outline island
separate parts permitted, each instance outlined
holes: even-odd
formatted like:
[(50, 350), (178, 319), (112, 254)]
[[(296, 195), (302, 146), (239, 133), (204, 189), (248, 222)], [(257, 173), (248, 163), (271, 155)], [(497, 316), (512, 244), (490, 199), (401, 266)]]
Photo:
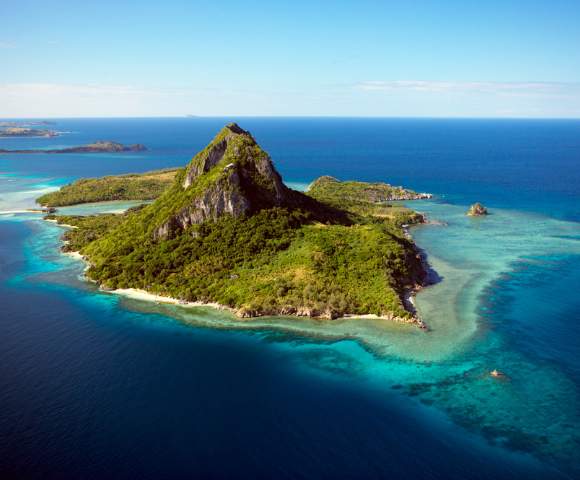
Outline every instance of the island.
[(56, 122), (44, 121), (0, 121), (0, 128), (7, 127), (18, 127), (39, 126), (43, 126), (54, 125)]
[(35, 149), (13, 150), (0, 149), (0, 154), (54, 154), (87, 153), (109, 153), (132, 152), (140, 152), (148, 150), (144, 145), (140, 144), (126, 145), (111, 141), (97, 141), (90, 144), (80, 146), (70, 147), (59, 149)]
[(471, 216), (483, 216), (488, 215), (488, 211), (486, 207), (485, 207), (480, 203), (478, 202), (470, 206), (469, 210), (467, 211), (466, 215)]
[(59, 132), (51, 130), (29, 128), (23, 127), (9, 127), (0, 129), (0, 138), (3, 137), (55, 137), (59, 135)]
[(229, 310), (240, 318), (280, 315), (333, 319), (346, 316), (370, 316), (426, 328), (408, 299), (427, 282), (427, 267), (423, 256), (405, 231), (404, 226), (425, 221), (424, 216), (398, 203), (385, 202), (395, 196), (426, 198), (419, 194), (385, 184), (365, 184), (361, 182), (341, 182), (328, 176), (314, 181), (305, 194), (286, 187), (267, 153), (261, 149), (251, 134), (235, 124), (229, 124), (185, 167), (175, 172), (171, 185), (153, 202), (116, 215), (111, 214), (82, 217), (51, 215), (46, 218), (75, 228), (64, 233), (65, 251), (80, 253), (88, 264), (86, 276), (106, 290), (121, 293), (129, 291), (152, 295), (169, 302), (193, 305), (212, 305)]

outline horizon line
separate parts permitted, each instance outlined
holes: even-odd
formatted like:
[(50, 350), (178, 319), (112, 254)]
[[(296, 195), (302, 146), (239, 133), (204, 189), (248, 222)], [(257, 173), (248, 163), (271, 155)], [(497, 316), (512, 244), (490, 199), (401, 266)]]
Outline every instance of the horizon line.
[(180, 114), (176, 115), (151, 115), (119, 116), (115, 115), (107, 116), (25, 116), (19, 117), (15, 116), (5, 117), (0, 117), (0, 121), (23, 120), (66, 119), (183, 119), (194, 120), (199, 119), (242, 118), (265, 118), (278, 119), (289, 118), (314, 119), (318, 118), (339, 119), (389, 119), (412, 120), (419, 120), (424, 119), (429, 120), (580, 120), (580, 116), (575, 117), (523, 116), (411, 116), (367, 115), (261, 115), (239, 114), (201, 115), (195, 115)]

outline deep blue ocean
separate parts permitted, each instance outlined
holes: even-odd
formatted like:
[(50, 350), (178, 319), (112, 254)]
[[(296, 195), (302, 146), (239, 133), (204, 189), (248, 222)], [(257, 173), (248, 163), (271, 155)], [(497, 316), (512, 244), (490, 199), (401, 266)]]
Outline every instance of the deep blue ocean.
[[(101, 139), (145, 144), (150, 150), (144, 153), (89, 155), (1, 155), (0, 165), (0, 478), (313, 478), (522, 479), (580, 478), (580, 120), (503, 120), (238, 118), (64, 119), (49, 127), (66, 133), (56, 138), (0, 139), (0, 148), (54, 148), (78, 145)], [(389, 183), (435, 194), (433, 201), (408, 202), (411, 207), (426, 213), (435, 224), (414, 228), (411, 233), (442, 280), (417, 295), (417, 308), (432, 330), (427, 333), (370, 320), (352, 319), (333, 322), (271, 318), (241, 324), (222, 312), (153, 304), (102, 292), (82, 279), (83, 263), (59, 253), (61, 228), (28, 211), (37, 195), (75, 179), (185, 165), (227, 122), (234, 120), (250, 132), (270, 155), (287, 184), (300, 189), (320, 175)], [(492, 215), (483, 219), (468, 219), (463, 212), (476, 200), (486, 204)], [(487, 374), (496, 367), (508, 375), (499, 381)], [(98, 207), (80, 207), (77, 213), (88, 213)], [(113, 204), (98, 209), (121, 209), (125, 205)]]

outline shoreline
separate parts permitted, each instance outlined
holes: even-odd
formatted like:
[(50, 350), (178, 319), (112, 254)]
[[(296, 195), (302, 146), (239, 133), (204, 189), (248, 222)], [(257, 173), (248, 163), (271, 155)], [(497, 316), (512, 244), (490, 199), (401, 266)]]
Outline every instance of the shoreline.
[[(80, 260), (86, 263), (87, 263), (85, 259), (79, 252), (74, 251), (68, 252), (60, 250), (62, 254), (77, 260)], [(88, 264), (87, 267), (88, 269)]]
[[(53, 219), (43, 218), (44, 221), (53, 223), (57, 226), (62, 227), (73, 229), (76, 229), (80, 227), (78, 227), (73, 225), (65, 224), (59, 224), (57, 220)], [(64, 253), (78, 253), (80, 257), (80, 253), (78, 252), (61, 252)], [(81, 258), (85, 258), (83, 257), (81, 256)]]
[[(123, 296), (137, 300), (153, 302), (157, 304), (164, 304), (177, 305), (183, 307), (210, 307), (215, 309), (228, 311), (235, 314), (236, 310), (216, 302), (210, 302), (206, 303), (197, 301), (193, 302), (189, 302), (177, 299), (176, 298), (152, 293), (142, 289), (132, 288), (123, 288), (112, 290), (99, 289), (100, 291)], [(78, 252), (74, 252), (82, 259), (86, 261)], [(237, 318), (243, 318), (236, 315)]]
[[(275, 314), (261, 315), (252, 315), (244, 316), (239, 313), (243, 308), (237, 309), (214, 302), (186, 301), (181, 300), (171, 297), (152, 293), (145, 290), (134, 288), (120, 288), (122, 289), (108, 290), (99, 289), (103, 292), (122, 296), (136, 300), (152, 302), (156, 304), (161, 304), (174, 305), (186, 308), (207, 307), (230, 312), (237, 320), (241, 321), (271, 316), (299, 317), (306, 317), (315, 319), (332, 320), (327, 318), (319, 316), (301, 315), (300, 312), (305, 310), (296, 309), (296, 313), (293, 314), (289, 313), (284, 314), (280, 312)], [(423, 330), (425, 324), (417, 317), (406, 318), (393, 315), (385, 316), (381, 316), (374, 314), (351, 314), (347, 313), (335, 319), (348, 319), (359, 318), (364, 319), (387, 320), (392, 322), (412, 325), (416, 325)], [(87, 261), (77, 252), (72, 252), (79, 256), (74, 257)]]
[[(271, 316), (292, 317), (306, 317), (314, 319), (326, 320), (351, 319), (355, 318), (379, 320), (385, 320), (394, 323), (412, 325), (423, 331), (429, 331), (428, 325), (418, 316), (414, 298), (416, 294), (431, 283), (422, 284), (406, 290), (402, 299), (403, 307), (412, 316), (403, 317), (390, 313), (386, 315), (368, 314), (358, 314), (346, 313), (338, 317), (332, 317), (327, 314), (317, 315), (312, 315), (312, 311), (307, 307), (283, 307), (278, 311), (272, 313), (256, 315), (242, 307), (234, 308), (214, 302), (186, 301), (171, 297), (152, 293), (142, 289), (134, 288), (124, 288), (111, 290), (103, 289), (99, 284), (99, 291), (103, 293), (109, 293), (122, 296), (136, 300), (152, 302), (156, 304), (174, 305), (187, 308), (206, 307), (229, 312), (239, 321)], [(60, 253), (78, 261), (83, 261), (85, 265), (85, 272), (89, 267), (89, 261), (78, 251), (65, 251), (60, 247)], [(78, 228), (78, 227), (66, 224), (59, 224), (57, 220), (44, 218), (43, 220), (65, 228)], [(422, 261), (427, 272), (431, 270), (422, 254)], [(92, 281), (88, 277), (84, 276), (84, 281)], [(406, 230), (406, 234), (410, 235)]]
[[(134, 288), (122, 288), (111, 290), (103, 289), (100, 285), (98, 290), (102, 293), (108, 293), (126, 297), (135, 300), (150, 302), (157, 304), (173, 305), (186, 308), (205, 307), (213, 308), (217, 310), (226, 311), (232, 314), (236, 320), (241, 321), (270, 316), (301, 317), (305, 317), (324, 320), (351, 319), (355, 318), (381, 320), (402, 324), (415, 325), (422, 330), (428, 330), (427, 325), (415, 314), (410, 318), (393, 315), (359, 314), (346, 313), (339, 317), (333, 319), (322, 316), (313, 316), (308, 313), (307, 309), (302, 309), (296, 308), (294, 314), (289, 311), (283, 312), (282, 311), (265, 315), (248, 315), (240, 314), (244, 307), (237, 309), (216, 302), (186, 301), (171, 297), (152, 293), (142, 289)], [(85, 272), (89, 267), (89, 263), (85, 257), (78, 251), (63, 251), (61, 248), (60, 253), (78, 261), (85, 262)], [(405, 302), (409, 302), (414, 306), (414, 297), (422, 288), (418, 288), (410, 291), (405, 297)], [(91, 281), (86, 276), (84, 281)]]

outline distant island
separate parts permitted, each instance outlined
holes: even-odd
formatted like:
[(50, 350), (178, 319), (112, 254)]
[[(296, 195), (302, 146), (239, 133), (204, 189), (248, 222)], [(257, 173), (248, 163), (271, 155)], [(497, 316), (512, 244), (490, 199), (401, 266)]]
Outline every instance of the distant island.
[(147, 149), (144, 145), (140, 144), (126, 145), (111, 141), (97, 141), (87, 145), (57, 149), (34, 149), (14, 150), (0, 149), (0, 154), (37, 154), (41, 153), (46, 154), (58, 154), (81, 153), (109, 153), (132, 152), (137, 152), (146, 151)]
[(54, 125), (56, 122), (46, 121), (0, 121), (0, 128), (9, 127), (20, 127), (41, 126)]
[(60, 135), (60, 133), (56, 131), (50, 130), (29, 128), (25, 127), (7, 127), (0, 130), (0, 137), (55, 137)]
[[(381, 183), (341, 182), (331, 177), (322, 177), (314, 182), (306, 193), (295, 191), (284, 185), (270, 158), (249, 133), (235, 124), (229, 124), (184, 168), (164, 174), (172, 179), (154, 202), (117, 215), (108, 214), (85, 217), (50, 215), (46, 219), (77, 227), (66, 232), (64, 250), (80, 253), (90, 265), (85, 274), (104, 289), (124, 293), (133, 293), (162, 301), (193, 305), (208, 304), (228, 309), (241, 318), (268, 315), (306, 316), (330, 319), (349, 315), (360, 316), (369, 315), (426, 328), (408, 299), (427, 282), (426, 266), (421, 254), (405, 231), (403, 226), (425, 222), (424, 216), (399, 204), (386, 201), (397, 198), (429, 198), (423, 194)], [(93, 195), (89, 183), (102, 193), (116, 181), (137, 185), (144, 177), (137, 175), (80, 181), (38, 200), (43, 206), (82, 200), (93, 201), (106, 195)]]

